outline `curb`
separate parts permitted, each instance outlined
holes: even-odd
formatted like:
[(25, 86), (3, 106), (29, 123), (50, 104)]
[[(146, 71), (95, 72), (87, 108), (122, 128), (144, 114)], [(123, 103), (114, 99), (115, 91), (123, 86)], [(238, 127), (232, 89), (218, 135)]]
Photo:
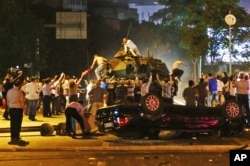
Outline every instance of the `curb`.
[(102, 152), (105, 151), (112, 151), (116, 152), (119, 151), (128, 151), (141, 152), (141, 151), (145, 152), (149, 151), (153, 151), (158, 152), (156, 151), (175, 152), (204, 152), (228, 152), (231, 150), (250, 150), (250, 146), (249, 148), (248, 145), (198, 145), (200, 146), (192, 145), (189, 145), (185, 146), (109, 146), (105, 147), (101, 146), (85, 147), (67, 147), (39, 148), (20, 147), (0, 148), (0, 152), (19, 152), (32, 151), (36, 152), (37, 151), (41, 152), (46, 151), (98, 151)]

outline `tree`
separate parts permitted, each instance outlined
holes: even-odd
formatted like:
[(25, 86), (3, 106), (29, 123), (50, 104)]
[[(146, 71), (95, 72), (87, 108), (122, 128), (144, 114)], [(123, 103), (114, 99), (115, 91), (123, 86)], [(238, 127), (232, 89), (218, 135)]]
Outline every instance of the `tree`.
[[(163, 41), (168, 42), (173, 45), (174, 44), (180, 48), (185, 50), (186, 56), (190, 58), (194, 63), (201, 56), (204, 60), (208, 55), (212, 64), (217, 61), (221, 60), (221, 56), (218, 48), (224, 48), (228, 47), (228, 31), (226, 23), (225, 25), (224, 17), (228, 14), (229, 10), (234, 13), (238, 21), (237, 25), (233, 28), (234, 38), (233, 43), (241, 43), (247, 38), (242, 35), (243, 31), (247, 34), (247, 29), (240, 29), (246, 25), (245, 21), (248, 17), (247, 14), (242, 8), (238, 6), (240, 0), (223, 0), (219, 1), (215, 0), (160, 0), (159, 3), (166, 5), (166, 8), (161, 10), (152, 17), (158, 19), (162, 18), (162, 25), (163, 29), (171, 29), (170, 34), (168, 31), (164, 31), (168, 37), (168, 41), (166, 41), (164, 37)], [(175, 40), (169, 40), (172, 33), (174, 36), (178, 36), (179, 41)], [(171, 32), (174, 31), (175, 33)]]

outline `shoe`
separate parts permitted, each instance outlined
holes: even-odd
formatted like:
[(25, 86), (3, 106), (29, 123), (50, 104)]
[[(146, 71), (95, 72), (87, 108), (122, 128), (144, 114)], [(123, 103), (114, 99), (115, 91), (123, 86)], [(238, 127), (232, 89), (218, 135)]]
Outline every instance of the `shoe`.
[(82, 137), (83, 139), (87, 139), (91, 138), (91, 135), (87, 135), (83, 134)]
[(10, 142), (7, 143), (11, 145), (15, 145), (24, 146), (29, 144), (29, 142), (28, 141), (24, 141), (17, 138), (14, 138), (13, 140), (12, 138)]
[(72, 133), (68, 132), (70, 133), (66, 133), (66, 135), (69, 135), (67, 136), (72, 137)]
[(72, 134), (71, 138), (72, 136), (72, 139), (76, 139), (76, 134)]
[(82, 134), (85, 136), (90, 136), (91, 134), (91, 132), (90, 131), (86, 131)]
[(29, 120), (33, 121), (37, 121), (37, 119), (33, 118), (29, 118)]
[(13, 145), (19, 144), (18, 143), (18, 141), (17, 141), (11, 140), (13, 141), (8, 142), (8, 144)]
[(18, 138), (11, 138), (11, 141), (17, 141), (23, 139), (20, 137), (16, 137)]
[(10, 118), (8, 117), (4, 117), (5, 120), (10, 120)]

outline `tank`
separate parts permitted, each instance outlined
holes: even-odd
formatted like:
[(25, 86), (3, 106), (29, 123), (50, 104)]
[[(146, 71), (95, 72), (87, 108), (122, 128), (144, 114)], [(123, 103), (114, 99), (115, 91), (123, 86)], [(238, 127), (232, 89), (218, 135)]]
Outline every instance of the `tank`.
[(114, 58), (110, 59), (108, 69), (108, 75), (113, 75), (118, 78), (132, 79), (136, 76), (134, 75), (137, 74), (139, 78), (144, 78), (148, 76), (150, 72), (157, 73), (160, 75), (160, 78), (164, 78), (169, 77), (169, 71), (166, 64), (159, 59), (156, 59), (148, 54), (146, 57), (134, 57), (125, 53), (123, 52), (125, 51), (120, 50), (115, 54)]
[(160, 74), (159, 75), (160, 80), (167, 80), (171, 82), (174, 89), (173, 95), (175, 96), (177, 94), (178, 88), (178, 80), (174, 78), (172, 78), (172, 76), (166, 64), (162, 60), (154, 58), (154, 57), (149, 55), (149, 54), (145, 57), (134, 57), (130, 54), (126, 54), (123, 49), (120, 49), (114, 56), (114, 58), (110, 59), (107, 66), (107, 70), (104, 72), (106, 73), (106, 77), (113, 77), (127, 80), (131, 79), (131, 80), (135, 79), (136, 74), (141, 81), (146, 80), (149, 76), (151, 71), (153, 74), (153, 80), (150, 87), (150, 91), (152, 92), (156, 92), (161, 95), (161, 88), (158, 87), (161, 86), (157, 83), (156, 78), (156, 73)]

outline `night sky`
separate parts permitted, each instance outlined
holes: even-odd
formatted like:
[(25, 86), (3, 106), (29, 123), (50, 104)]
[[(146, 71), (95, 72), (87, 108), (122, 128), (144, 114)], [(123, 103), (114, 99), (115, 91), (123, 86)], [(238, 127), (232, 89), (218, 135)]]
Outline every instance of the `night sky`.
[(249, 14), (250, 12), (250, 1), (248, 0), (241, 0), (241, 3), (240, 3), (242, 7), (244, 7), (248, 12)]

